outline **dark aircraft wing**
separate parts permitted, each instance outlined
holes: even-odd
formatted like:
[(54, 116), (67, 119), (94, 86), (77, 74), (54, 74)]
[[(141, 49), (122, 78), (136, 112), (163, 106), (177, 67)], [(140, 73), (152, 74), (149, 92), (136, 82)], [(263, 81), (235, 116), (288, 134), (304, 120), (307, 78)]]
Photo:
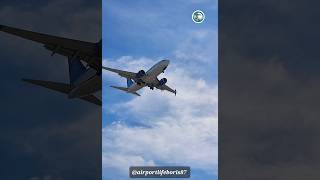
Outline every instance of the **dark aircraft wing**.
[(98, 61), (98, 55), (99, 57), (98, 50), (98, 43), (93, 43), (76, 40), (45, 34), (30, 31), (11, 27), (0, 25), (0, 31), (8, 33), (17, 36), (30, 40), (43, 44), (45, 48), (51, 51), (52, 51), (52, 55), (56, 53), (70, 58), (75, 58), (80, 59), (90, 64), (96, 64), (92, 66), (96, 66), (102, 62), (92, 62), (94, 61)]
[(125, 78), (134, 79), (136, 78), (136, 73), (127, 71), (124, 71), (116, 69), (106, 67), (102, 67), (103, 69), (116, 73), (121, 76)]

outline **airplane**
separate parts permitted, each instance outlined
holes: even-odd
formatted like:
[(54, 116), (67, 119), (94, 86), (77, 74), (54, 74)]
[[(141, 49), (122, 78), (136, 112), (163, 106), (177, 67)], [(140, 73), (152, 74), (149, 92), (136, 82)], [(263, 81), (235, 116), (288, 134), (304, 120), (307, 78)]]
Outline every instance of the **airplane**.
[(51, 57), (55, 54), (59, 54), (63, 56), (67, 57), (68, 61), (69, 71), (69, 83), (62, 83), (49, 81), (29, 79), (21, 79), (24, 81), (29, 83), (47, 88), (52, 90), (67, 94), (69, 99), (78, 98), (101, 106), (101, 100), (94, 95), (94, 93), (101, 90), (102, 83), (101, 82), (101, 78), (102, 64), (101, 66), (102, 59), (101, 54), (102, 40), (96, 43), (88, 42), (81, 41), (34, 32), (2, 25), (0, 25), (0, 31), (26, 39), (37, 42), (43, 44), (44, 48), (52, 52)]
[(140, 96), (141, 95), (136, 92), (142, 88), (148, 86), (152, 91), (155, 88), (162, 90), (166, 90), (175, 94), (176, 96), (177, 91), (173, 89), (166, 85), (168, 79), (164, 78), (160, 80), (156, 77), (160, 74), (164, 72), (168, 66), (170, 61), (168, 60), (162, 60), (153, 66), (146, 72), (143, 70), (141, 70), (137, 73), (126, 71), (124, 71), (103, 66), (102, 68), (109, 71), (116, 73), (121, 76), (127, 79), (127, 87), (110, 86), (110, 87), (124, 91), (135, 95)]

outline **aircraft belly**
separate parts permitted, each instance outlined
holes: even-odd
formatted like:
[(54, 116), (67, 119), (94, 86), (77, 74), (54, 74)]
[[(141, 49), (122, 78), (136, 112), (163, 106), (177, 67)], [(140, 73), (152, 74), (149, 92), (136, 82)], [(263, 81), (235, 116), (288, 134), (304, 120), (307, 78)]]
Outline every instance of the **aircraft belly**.
[(142, 88), (144, 86), (137, 85), (139, 84), (136, 84), (132, 85), (132, 86), (128, 88), (128, 92), (135, 92)]
[(153, 82), (157, 81), (157, 76), (163, 72), (164, 67), (160, 65), (156, 65), (158, 66), (155, 66), (148, 71), (146, 76), (143, 79), (144, 82), (148, 84), (152, 84)]
[(157, 76), (149, 75), (147, 76), (145, 76), (143, 80), (146, 84), (153, 84), (156, 80), (157, 82)]

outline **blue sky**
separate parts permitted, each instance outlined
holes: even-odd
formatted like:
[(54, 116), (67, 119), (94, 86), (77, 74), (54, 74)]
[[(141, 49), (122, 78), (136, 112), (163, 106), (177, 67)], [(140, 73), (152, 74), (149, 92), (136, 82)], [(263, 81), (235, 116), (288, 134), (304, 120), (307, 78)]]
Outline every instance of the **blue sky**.
[[(125, 86), (126, 80), (108, 72), (103, 72), (103, 178), (110, 180), (128, 179), (128, 167), (132, 165), (183, 165), (190, 166), (192, 170), (192, 179), (207, 180), (217, 179), (217, 139), (218, 135), (217, 106), (217, 35), (217, 0), (194, 0), (186, 1), (181, 0), (171, 1), (167, 0), (149, 1), (145, 0), (129, 1), (103, 0), (103, 65), (136, 72), (142, 69), (146, 70), (161, 59), (171, 59), (170, 64), (165, 74), (161, 74), (160, 78), (165, 77), (169, 80), (166, 84), (178, 90), (177, 97), (170, 93), (157, 90), (152, 91), (146, 88), (139, 91), (142, 96), (138, 97), (109, 88), (110, 85)], [(198, 9), (204, 11), (206, 18), (203, 24), (195, 24), (191, 18), (192, 12)]]

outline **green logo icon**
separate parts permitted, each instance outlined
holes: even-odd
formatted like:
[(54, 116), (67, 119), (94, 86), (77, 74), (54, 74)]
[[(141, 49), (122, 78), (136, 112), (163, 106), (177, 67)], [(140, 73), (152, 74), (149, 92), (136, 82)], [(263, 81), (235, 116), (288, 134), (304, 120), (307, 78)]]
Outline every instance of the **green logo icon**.
[(205, 14), (200, 10), (197, 10), (193, 12), (192, 15), (192, 20), (196, 23), (202, 23), (203, 22), (205, 18)]

